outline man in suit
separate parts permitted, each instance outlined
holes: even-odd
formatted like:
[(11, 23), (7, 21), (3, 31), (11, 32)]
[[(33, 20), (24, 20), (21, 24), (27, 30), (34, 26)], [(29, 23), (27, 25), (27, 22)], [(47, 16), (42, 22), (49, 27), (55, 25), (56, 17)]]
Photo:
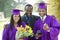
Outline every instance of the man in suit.
[[(40, 17), (33, 15), (32, 16), (33, 6), (29, 4), (28, 3), (25, 7), (25, 13), (22, 17), (22, 21), (23, 21), (32, 28), (32, 31), (34, 26), (35, 21)], [(31, 37), (29, 37), (29, 40), (33, 40), (33, 38)]]
[(22, 21), (23, 21), (33, 29), (35, 20), (36, 20), (40, 17), (33, 15), (32, 16), (33, 6), (29, 4), (28, 3), (25, 7), (25, 13), (22, 17)]

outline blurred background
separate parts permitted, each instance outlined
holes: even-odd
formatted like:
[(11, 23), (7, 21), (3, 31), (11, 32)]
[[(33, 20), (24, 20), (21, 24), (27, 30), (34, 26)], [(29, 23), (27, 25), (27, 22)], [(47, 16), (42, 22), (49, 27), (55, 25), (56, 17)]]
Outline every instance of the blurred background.
[[(25, 11), (24, 10), (24, 8), (26, 4), (30, 4), (33, 5), (33, 15), (37, 15), (38, 16), (37, 8), (39, 8), (36, 6), (39, 6), (35, 3), (38, 3), (42, 1), (46, 1), (44, 2), (48, 3), (47, 7), (48, 5), (47, 9), (47, 13), (50, 15), (54, 15), (58, 21), (59, 23), (60, 21), (60, 0), (0, 0), (0, 40), (2, 40), (2, 34), (4, 26), (4, 25), (9, 23), (11, 14), (11, 10), (15, 8), (18, 9)], [(21, 12), (21, 16), (25, 13), (23, 12)], [(60, 37), (60, 33), (58, 37), (59, 38)], [(59, 39), (59, 40), (60, 40), (60, 39)]]

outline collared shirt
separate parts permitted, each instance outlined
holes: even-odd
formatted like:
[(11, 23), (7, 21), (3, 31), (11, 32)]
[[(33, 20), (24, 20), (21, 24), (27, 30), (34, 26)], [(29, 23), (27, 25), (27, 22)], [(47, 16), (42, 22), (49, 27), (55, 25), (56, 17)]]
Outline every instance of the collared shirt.
[(46, 14), (45, 16), (42, 17), (41, 15), (40, 17), (43, 22), (46, 18)]

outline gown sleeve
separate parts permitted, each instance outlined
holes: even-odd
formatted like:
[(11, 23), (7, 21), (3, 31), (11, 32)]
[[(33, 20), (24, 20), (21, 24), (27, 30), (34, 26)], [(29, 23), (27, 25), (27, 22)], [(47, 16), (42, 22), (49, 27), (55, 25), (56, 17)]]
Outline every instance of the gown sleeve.
[(37, 31), (38, 29), (39, 31), (39, 26), (38, 28), (39, 24), (37, 20), (34, 25), (33, 31), (35, 35)]
[(3, 31), (3, 33), (2, 40), (9, 40), (8, 37), (8, 26), (6, 26)]
[(59, 32), (60, 25), (56, 19), (54, 18), (52, 18), (51, 23), (50, 32), (50, 36), (52, 40), (56, 38), (58, 36)]

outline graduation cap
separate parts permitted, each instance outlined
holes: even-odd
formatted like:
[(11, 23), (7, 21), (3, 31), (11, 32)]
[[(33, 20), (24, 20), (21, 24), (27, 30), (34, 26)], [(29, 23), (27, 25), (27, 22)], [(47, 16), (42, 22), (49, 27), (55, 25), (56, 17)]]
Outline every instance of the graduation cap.
[(38, 8), (43, 9), (47, 8), (48, 3), (47, 3), (43, 1), (39, 2), (41, 3), (35, 3), (38, 4)]
[(38, 8), (43, 9), (45, 9), (47, 7), (45, 3), (39, 3)]
[(19, 13), (24, 11), (17, 9), (13, 9), (12, 11), (12, 15), (18, 15), (21, 14)]

